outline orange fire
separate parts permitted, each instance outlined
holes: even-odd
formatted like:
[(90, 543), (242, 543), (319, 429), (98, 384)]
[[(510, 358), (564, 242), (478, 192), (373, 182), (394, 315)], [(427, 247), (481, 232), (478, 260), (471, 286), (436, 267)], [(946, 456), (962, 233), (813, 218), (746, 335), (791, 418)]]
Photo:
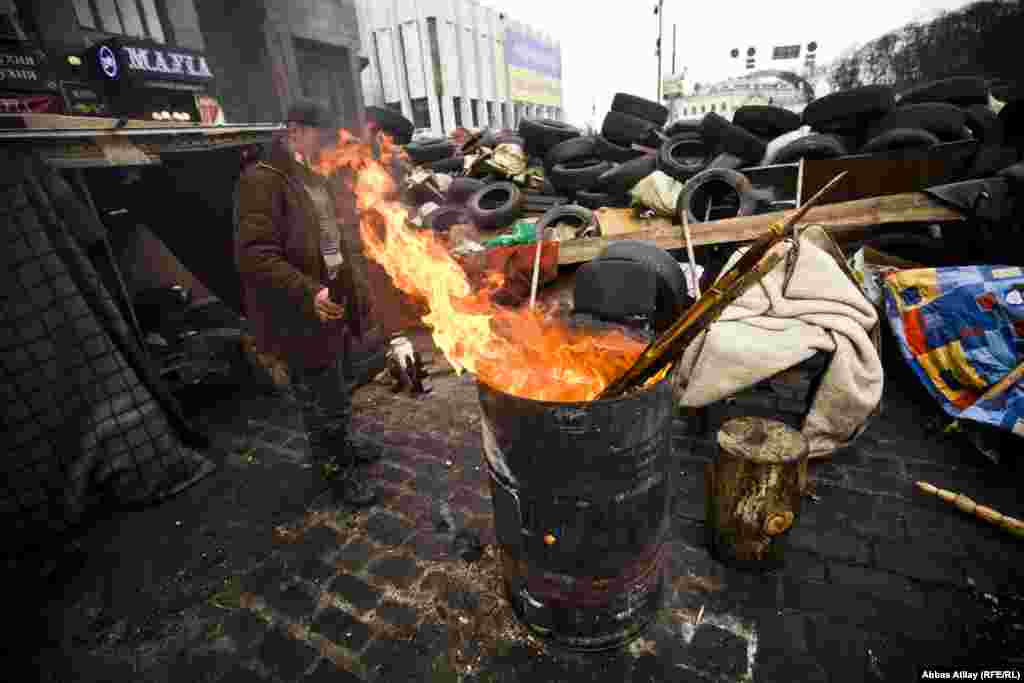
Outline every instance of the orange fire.
[(568, 402), (590, 401), (635, 362), (645, 345), (620, 331), (584, 332), (573, 329), (547, 309), (512, 309), (495, 303), (491, 297), (502, 284), (503, 277), (492, 274), (484, 285), (474, 287), (462, 266), (432, 231), (419, 230), (407, 222), (407, 210), (391, 199), (395, 185), (384, 164), (402, 151), (385, 139), (378, 162), (369, 146), (342, 130), (338, 146), (323, 153), (317, 170), (326, 175), (344, 167), (354, 172), (353, 188), (360, 213), (360, 229), (367, 255), (382, 266), (398, 289), (428, 304), (429, 312), (422, 320), (431, 330), (434, 341), (457, 372), (469, 371), (487, 385), (507, 393), (534, 400)]

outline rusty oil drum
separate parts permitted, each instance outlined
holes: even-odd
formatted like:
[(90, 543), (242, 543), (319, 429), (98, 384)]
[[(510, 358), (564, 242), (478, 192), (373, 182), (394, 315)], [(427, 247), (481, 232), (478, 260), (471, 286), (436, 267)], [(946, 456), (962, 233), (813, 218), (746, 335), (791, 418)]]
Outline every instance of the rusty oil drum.
[(644, 632), (662, 605), (665, 587), (664, 548), (669, 532), (671, 498), (675, 480), (671, 454), (672, 393), (670, 384), (664, 381), (623, 398), (583, 403), (540, 402), (512, 396), (478, 383), (485, 459), (489, 468), (497, 539), (500, 547), (507, 594), (518, 617), (537, 635), (553, 645), (576, 651), (599, 651), (623, 646)]

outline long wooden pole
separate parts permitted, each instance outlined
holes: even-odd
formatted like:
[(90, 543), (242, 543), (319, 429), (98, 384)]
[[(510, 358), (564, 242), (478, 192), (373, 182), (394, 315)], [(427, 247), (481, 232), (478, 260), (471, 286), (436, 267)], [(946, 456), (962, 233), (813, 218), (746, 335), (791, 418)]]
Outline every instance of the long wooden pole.
[(973, 500), (961, 494), (936, 487), (926, 482), (918, 481), (916, 485), (918, 489), (925, 493), (936, 496), (946, 502), (954, 505), (959, 509), (967, 514), (977, 517), (997, 526), (1017, 536), (1024, 537), (1024, 521), (1004, 515), (991, 508), (979, 505)]

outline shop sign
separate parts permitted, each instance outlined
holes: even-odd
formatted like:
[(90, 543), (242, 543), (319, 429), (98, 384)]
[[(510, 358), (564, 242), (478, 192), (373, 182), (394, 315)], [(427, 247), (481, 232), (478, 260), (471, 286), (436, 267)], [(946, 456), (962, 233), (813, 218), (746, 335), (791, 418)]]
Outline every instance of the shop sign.
[(56, 114), (62, 113), (62, 103), (59, 97), (52, 95), (28, 95), (13, 97), (0, 97), (0, 114), (37, 114), (41, 113)]
[(110, 83), (131, 82), (134, 86), (143, 84), (147, 87), (160, 87), (161, 83), (186, 83), (201, 86), (214, 78), (206, 56), (196, 52), (175, 48), (169, 48), (153, 43), (115, 39), (101, 43), (92, 49), (90, 56), (95, 71), (100, 80)]
[(22, 49), (0, 48), (0, 90), (26, 90), (30, 91), (47, 90), (55, 90), (58, 85), (46, 69), (45, 58), (43, 52), (31, 51)]

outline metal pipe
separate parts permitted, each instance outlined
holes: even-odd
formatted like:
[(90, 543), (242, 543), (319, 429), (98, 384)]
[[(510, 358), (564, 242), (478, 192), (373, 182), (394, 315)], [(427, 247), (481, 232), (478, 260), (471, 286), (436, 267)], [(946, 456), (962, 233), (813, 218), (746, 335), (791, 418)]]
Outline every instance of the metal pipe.
[(675, 77), (676, 71), (677, 40), (677, 24), (673, 24), (673, 45), (672, 66), (671, 75)]
[(663, 28), (663, 14), (662, 10), (664, 0), (659, 0), (656, 10), (658, 17), (659, 24), (657, 46), (657, 55), (658, 61), (657, 72), (657, 101), (660, 103), (662, 99), (662, 84), (661, 80), (662, 76), (662, 52), (661, 48), (662, 44)]

